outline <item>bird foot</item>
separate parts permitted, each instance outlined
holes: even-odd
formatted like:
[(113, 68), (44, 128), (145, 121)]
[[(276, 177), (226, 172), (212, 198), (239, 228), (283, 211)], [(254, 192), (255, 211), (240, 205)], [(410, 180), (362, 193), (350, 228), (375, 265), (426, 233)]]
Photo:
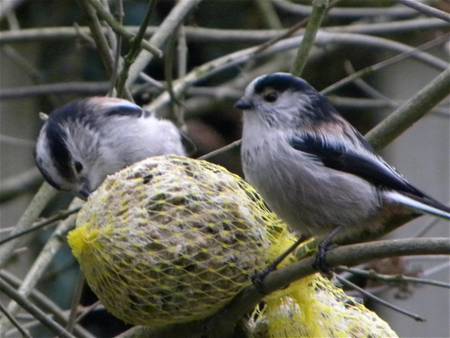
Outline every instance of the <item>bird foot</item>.
[(319, 244), (318, 248), (318, 252), (315, 257), (314, 263), (313, 264), (313, 268), (319, 271), (319, 272), (327, 277), (331, 277), (332, 273), (331, 269), (326, 260), (327, 251), (328, 252), (332, 245), (333, 244), (327, 241), (324, 241)]
[(305, 236), (301, 235), (295, 243), (294, 243), (263, 271), (255, 273), (251, 278), (253, 284), (258, 290), (261, 294), (266, 294), (263, 283), (265, 278), (272, 272), (276, 270), (279, 264), (288, 256), (303, 242), (308, 238)]

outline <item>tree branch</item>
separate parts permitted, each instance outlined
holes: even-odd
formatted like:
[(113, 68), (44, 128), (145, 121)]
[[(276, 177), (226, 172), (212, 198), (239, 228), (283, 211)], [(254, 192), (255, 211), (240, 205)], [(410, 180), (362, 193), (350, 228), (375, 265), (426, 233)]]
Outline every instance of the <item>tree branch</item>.
[[(221, 57), (206, 63), (194, 69), (183, 78), (175, 81), (173, 89), (176, 96), (198, 81), (224, 70), (241, 64), (250, 60), (267, 56), (297, 47), (303, 37), (293, 37), (291, 38), (282, 40), (257, 54), (254, 54), (258, 47), (247, 48)], [(408, 52), (416, 49), (406, 45), (386, 39), (364, 35), (343, 33), (331, 33), (322, 31), (317, 34), (316, 40), (317, 44), (324, 45), (335, 43), (342, 45), (355, 45), (375, 47), (400, 52)], [(439, 69), (447, 69), (448, 63), (442, 60), (422, 51), (417, 51), (410, 56)], [(144, 108), (148, 110), (157, 112), (170, 102), (170, 96), (166, 91)]]
[(435, 17), (450, 23), (450, 15), (447, 13), (441, 10), (432, 7), (422, 3), (416, 0), (397, 0), (404, 5), (414, 9), (423, 14), (430, 16)]
[[(38, 191), (35, 195), (22, 215), (14, 228), (12, 234), (18, 233), (31, 227), (34, 222), (39, 216), (43, 210), (47, 205), (53, 197), (55, 197), (58, 192), (47, 183), (43, 183)], [(17, 248), (22, 243), (21, 238), (11, 241), (0, 247), (0, 267), (4, 265), (13, 254), (14, 252), (14, 248)]]
[[(153, 45), (161, 48), (167, 40), (175, 31), (192, 9), (194, 7), (199, 4), (202, 0), (180, 0), (167, 16), (156, 31), (149, 41)], [(136, 60), (130, 68), (129, 76), (127, 80), (126, 85), (128, 86), (134, 83), (140, 74), (150, 62), (153, 58), (151, 54), (145, 53), (142, 51), (139, 55)]]
[[(97, 0), (87, 0), (95, 9), (100, 17), (108, 23), (114, 31), (120, 34), (124, 37), (131, 41), (133, 41), (136, 37), (132, 33), (128, 31), (111, 15), (105, 9), (101, 3)], [(154, 46), (153, 44), (148, 42), (144, 40), (140, 40), (140, 44), (142, 48), (148, 51), (152, 54), (158, 57), (162, 57), (162, 52), (159, 48)]]
[[(416, 238), (414, 239), (386, 240), (342, 246), (329, 251), (327, 255), (327, 262), (332, 268), (341, 265), (356, 265), (376, 259), (399, 256), (418, 255), (434, 255), (439, 254), (450, 255), (450, 240), (446, 238)], [(252, 285), (245, 289), (230, 302), (225, 308), (206, 320), (177, 325), (151, 332), (148, 328), (136, 327), (119, 336), (120, 338), (131, 337), (143, 337), (154, 338), (158, 337), (173, 338), (184, 337), (186, 332), (190, 332), (190, 338), (199, 337), (210, 334), (214, 337), (214, 333), (220, 333), (220, 337), (228, 337), (233, 330), (236, 322), (253, 308), (265, 297)], [(263, 289), (270, 293), (283, 288), (293, 282), (316, 272), (313, 268), (314, 257), (309, 257), (279, 270), (274, 271), (267, 276), (263, 284)]]
[(373, 145), (375, 149), (380, 149), (388, 144), (416, 122), (447, 96), (450, 92), (450, 65), (446, 70), (441, 73), (414, 96), (397, 109), (370, 131), (366, 136), (369, 142)]
[(5, 281), (0, 277), (0, 291), (10, 298), (17, 302), (19, 305), (31, 314), (45, 326), (53, 332), (59, 336), (65, 338), (77, 338), (65, 330), (62, 326), (49, 317), (35, 305), (18, 292)]
[[(215, 42), (226, 43), (234, 43), (232, 42), (259, 44), (279, 36), (288, 30), (276, 30), (272, 29), (256, 30), (220, 29), (199, 27), (185, 26), (187, 42), (211, 43)], [(324, 30), (331, 32), (356, 33), (374, 35), (387, 35), (402, 34), (418, 30), (422, 31), (449, 28), (450, 24), (441, 20), (432, 18), (425, 19), (417, 19), (377, 23), (361, 23), (343, 26), (327, 26)], [(41, 41), (54, 41), (72, 39), (78, 39), (80, 34), (89, 35), (90, 31), (88, 27), (63, 27), (28, 28), (15, 31), (0, 31), (0, 45), (8, 43), (17, 43), (28, 42), (37, 43)], [(145, 37), (148, 38), (154, 35), (159, 27), (149, 26), (146, 31)], [(124, 26), (125, 29), (133, 34), (137, 34), (139, 27), (135, 26)], [(107, 29), (103, 27), (103, 32)]]
[[(407, 18), (416, 14), (413, 10), (399, 6), (393, 6), (391, 7), (347, 7), (335, 8), (330, 14), (330, 18), (353, 19), (360, 19), (364, 17), (371, 18), (380, 16), (385, 17)], [(298, 4), (285, 0), (272, 0), (275, 5), (279, 8), (290, 13), (306, 16), (311, 15), (313, 8), (310, 6)]]
[(304, 33), (303, 38), (299, 47), (290, 72), (297, 76), (301, 76), (302, 73), (307, 61), (309, 53), (313, 46), (316, 35), (321, 25), (327, 11), (329, 4), (328, 0), (314, 0), (312, 4), (313, 4), (313, 9), (306, 28)]
[[(116, 85), (117, 91), (117, 95), (121, 98), (126, 87), (125, 84), (128, 77), (128, 73), (131, 66), (135, 60), (142, 48), (142, 43), (145, 41), (144, 38), (145, 33), (150, 21), (151, 15), (153, 12), (156, 1), (150, 1), (144, 18), (137, 34), (132, 40), (130, 48), (127, 54), (124, 59), (124, 63), (121, 71)], [(158, 56), (162, 56), (162, 51), (160, 51), (160, 55)]]

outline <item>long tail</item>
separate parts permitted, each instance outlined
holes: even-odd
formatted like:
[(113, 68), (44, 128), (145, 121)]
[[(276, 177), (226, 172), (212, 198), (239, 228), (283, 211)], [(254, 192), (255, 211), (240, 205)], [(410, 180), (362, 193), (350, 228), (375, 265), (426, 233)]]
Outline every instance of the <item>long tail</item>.
[(384, 193), (387, 200), (403, 205), (416, 210), (421, 213), (434, 215), (445, 219), (450, 220), (450, 208), (438, 202), (433, 199), (428, 197), (422, 198), (408, 196), (395, 191), (388, 191)]

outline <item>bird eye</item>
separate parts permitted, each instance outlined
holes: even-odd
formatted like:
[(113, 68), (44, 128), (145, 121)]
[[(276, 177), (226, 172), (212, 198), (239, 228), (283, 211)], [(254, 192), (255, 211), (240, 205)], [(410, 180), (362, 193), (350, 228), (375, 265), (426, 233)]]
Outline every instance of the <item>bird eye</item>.
[(265, 94), (264, 94), (263, 98), (266, 102), (270, 102), (271, 103), (276, 101), (278, 97), (278, 96), (277, 92), (271, 91), (273, 92), (269, 92)]
[(75, 169), (78, 174), (83, 170), (83, 164), (82, 166), (81, 162), (77, 161), (75, 161), (74, 165)]

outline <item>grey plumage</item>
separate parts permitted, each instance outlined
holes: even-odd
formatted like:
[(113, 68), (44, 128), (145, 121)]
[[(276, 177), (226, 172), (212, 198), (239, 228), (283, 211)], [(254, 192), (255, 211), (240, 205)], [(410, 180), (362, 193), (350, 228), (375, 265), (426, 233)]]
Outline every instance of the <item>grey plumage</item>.
[(414, 215), (427, 212), (450, 220), (450, 209), (415, 188), (375, 153), (360, 133), (341, 117), (325, 97), (319, 93), (304, 80), (285, 73), (275, 73), (256, 78), (247, 87), (244, 95), (235, 106), (244, 111), (241, 154), (245, 177), (262, 195), (272, 209), (293, 228), (310, 235), (323, 235), (340, 226), (350, 229), (362, 226), (374, 232), (391, 217)]
[(172, 122), (158, 119), (131, 102), (121, 99), (106, 97), (92, 97), (85, 99), (74, 101), (54, 111), (42, 127), (36, 144), (35, 157), (36, 163), (41, 172), (48, 182), (58, 189), (72, 191), (84, 197), (97, 188), (109, 174), (114, 173), (131, 164), (152, 156), (167, 154), (185, 155), (185, 151), (182, 142), (181, 134)]

